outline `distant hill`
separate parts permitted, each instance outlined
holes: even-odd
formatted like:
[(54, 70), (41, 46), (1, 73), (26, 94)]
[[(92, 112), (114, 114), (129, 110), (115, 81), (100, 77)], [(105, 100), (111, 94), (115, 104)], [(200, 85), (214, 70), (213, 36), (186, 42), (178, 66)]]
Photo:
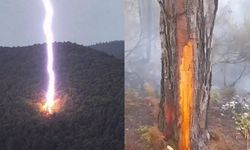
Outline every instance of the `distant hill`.
[(79, 45), (68, 42), (64, 43), (54, 43), (55, 53), (56, 86), (58, 96), (67, 100), (61, 112), (55, 114), (49, 118), (44, 117), (33, 104), (40, 101), (45, 93), (47, 84), (46, 61), (46, 55), (45, 44), (37, 44), (32, 46), (20, 47), (0, 47), (0, 149), (8, 150), (101, 150), (118, 150), (123, 149), (124, 116), (123, 111), (124, 87), (123, 83), (124, 77), (124, 66), (123, 61), (93, 49)]
[(90, 45), (89, 47), (97, 50), (100, 51), (104, 52), (115, 57), (120, 59), (124, 59), (124, 41), (112, 41), (112, 42), (96, 43), (98, 44)]

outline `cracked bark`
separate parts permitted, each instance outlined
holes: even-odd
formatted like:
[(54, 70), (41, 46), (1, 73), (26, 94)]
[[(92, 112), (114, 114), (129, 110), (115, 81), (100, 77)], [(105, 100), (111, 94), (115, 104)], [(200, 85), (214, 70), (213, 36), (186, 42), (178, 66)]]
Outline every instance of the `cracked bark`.
[(166, 140), (175, 148), (181, 150), (201, 150), (206, 140), (206, 126), (207, 110), (210, 96), (211, 80), (211, 44), (213, 28), (218, 4), (218, 0), (161, 0), (159, 2), (161, 7), (160, 24), (160, 29), (162, 53), (162, 64), (161, 97), (159, 118), (158, 119), (159, 127), (164, 134)]

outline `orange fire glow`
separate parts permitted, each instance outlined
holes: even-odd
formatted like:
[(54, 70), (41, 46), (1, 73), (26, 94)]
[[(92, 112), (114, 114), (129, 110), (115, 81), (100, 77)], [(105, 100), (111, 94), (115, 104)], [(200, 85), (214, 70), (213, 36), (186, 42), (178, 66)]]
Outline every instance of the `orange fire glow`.
[(63, 105), (63, 102), (58, 99), (54, 100), (52, 104), (48, 103), (48, 101), (44, 99), (43, 101), (38, 104), (39, 110), (41, 112), (47, 115), (51, 115), (55, 113), (59, 112)]
[(181, 149), (184, 150), (190, 150), (191, 148), (190, 142), (191, 122), (191, 115), (193, 95), (193, 85), (194, 79), (193, 81), (194, 76), (193, 74), (194, 70), (193, 65), (194, 50), (192, 41), (189, 41), (187, 45), (185, 46), (184, 46), (181, 57), (181, 64), (179, 69), (180, 75), (180, 103), (181, 123)]
[(48, 112), (49, 114), (53, 114), (53, 113), (55, 106), (55, 102), (53, 101), (46, 101), (46, 102), (43, 106), (43, 110)]

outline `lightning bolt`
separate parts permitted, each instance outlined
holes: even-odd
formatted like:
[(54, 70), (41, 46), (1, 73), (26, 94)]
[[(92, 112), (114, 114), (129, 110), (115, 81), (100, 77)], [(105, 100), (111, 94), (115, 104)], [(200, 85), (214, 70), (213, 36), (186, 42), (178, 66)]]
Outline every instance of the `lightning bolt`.
[(43, 27), (44, 33), (46, 37), (47, 49), (47, 68), (48, 76), (49, 78), (47, 91), (46, 96), (46, 102), (45, 107), (48, 112), (48, 113), (52, 114), (53, 112), (54, 101), (55, 93), (55, 74), (53, 68), (53, 46), (52, 44), (54, 40), (53, 35), (52, 26), (53, 12), (53, 8), (52, 4), (50, 0), (43, 0), (43, 2), (45, 10), (46, 15), (45, 16)]

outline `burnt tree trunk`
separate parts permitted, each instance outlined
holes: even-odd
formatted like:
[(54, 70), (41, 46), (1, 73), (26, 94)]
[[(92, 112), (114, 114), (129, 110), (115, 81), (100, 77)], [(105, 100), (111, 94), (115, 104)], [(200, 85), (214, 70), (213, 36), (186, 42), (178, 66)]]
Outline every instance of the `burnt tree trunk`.
[(161, 46), (162, 48), (162, 72), (161, 91), (162, 95), (160, 104), (159, 123), (159, 127), (164, 134), (165, 138), (175, 149), (182, 150), (201, 150), (206, 139), (206, 126), (207, 110), (210, 96), (211, 78), (211, 61), (210, 57), (211, 53), (211, 44), (213, 28), (217, 9), (218, 1), (216, 0), (159, 0), (161, 8), (160, 23)]

